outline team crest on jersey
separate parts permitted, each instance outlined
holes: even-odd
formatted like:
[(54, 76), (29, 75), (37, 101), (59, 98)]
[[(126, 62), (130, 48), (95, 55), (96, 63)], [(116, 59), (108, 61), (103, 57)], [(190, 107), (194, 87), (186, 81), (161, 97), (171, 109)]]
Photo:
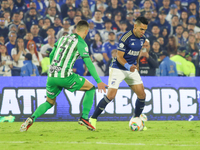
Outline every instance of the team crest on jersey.
[(122, 44), (121, 42), (119, 45), (120, 48), (123, 48), (124, 46), (123, 42)]
[(87, 46), (86, 48), (85, 46), (85, 51), (88, 52), (89, 51)]

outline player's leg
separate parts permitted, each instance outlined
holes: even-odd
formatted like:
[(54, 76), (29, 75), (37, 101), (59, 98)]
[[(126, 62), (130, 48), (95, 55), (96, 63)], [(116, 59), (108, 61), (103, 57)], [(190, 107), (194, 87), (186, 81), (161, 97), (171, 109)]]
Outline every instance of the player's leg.
[(93, 114), (90, 119), (90, 123), (96, 128), (96, 122), (98, 117), (103, 111), (106, 107), (115, 97), (116, 96), (119, 85), (123, 80), (125, 77), (125, 75), (123, 71), (119, 69), (111, 68), (109, 70), (109, 77), (108, 86), (109, 86), (108, 90), (107, 95), (102, 98), (98, 104)]
[(139, 74), (137, 70), (133, 71), (135, 72), (130, 72), (128, 77), (125, 80), (127, 83), (136, 94), (138, 98), (137, 98), (135, 106), (135, 113), (134, 117), (139, 117), (143, 110), (145, 105), (145, 101), (146, 95), (144, 91), (144, 88), (143, 83)]
[(60, 82), (56, 80), (58, 79), (50, 78), (47, 79), (47, 80), (47, 84), (46, 88), (47, 92), (47, 100), (36, 109), (32, 116), (27, 118), (25, 122), (21, 125), (20, 131), (23, 132), (23, 131), (27, 131), (30, 126), (34, 123), (36, 119), (42, 115), (55, 104), (57, 94), (58, 96), (59, 94), (62, 90), (62, 88), (61, 88), (54, 83), (58, 83)]
[(144, 108), (145, 104), (145, 99), (146, 95), (144, 91), (144, 87), (143, 84), (138, 84), (136, 85), (132, 85), (130, 86), (132, 90), (136, 93), (137, 97), (137, 99), (135, 105), (135, 110), (134, 115), (135, 113), (134, 117), (139, 117), (141, 114)]

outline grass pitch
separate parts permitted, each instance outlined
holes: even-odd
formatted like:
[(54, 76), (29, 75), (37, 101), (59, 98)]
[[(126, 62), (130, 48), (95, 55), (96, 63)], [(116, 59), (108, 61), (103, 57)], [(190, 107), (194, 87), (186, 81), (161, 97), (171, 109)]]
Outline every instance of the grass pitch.
[(27, 150), (25, 149), (32, 150), (34, 149), (39, 150), (64, 150), (62, 149), (71, 150), (137, 150), (169, 150), (173, 149), (178, 150), (200, 150), (200, 121), (190, 121), (192, 122), (184, 121), (147, 121), (145, 124), (149, 130), (145, 131), (131, 131), (128, 127), (128, 121), (121, 122), (121, 121), (110, 122), (106, 121), (107, 122), (97, 122), (97, 131), (93, 132), (86, 129), (86, 127), (78, 125), (78, 122), (36, 122), (31, 126), (27, 132), (19, 132), (19, 129), (22, 123), (23, 122), (5, 123), (0, 123), (0, 150)]

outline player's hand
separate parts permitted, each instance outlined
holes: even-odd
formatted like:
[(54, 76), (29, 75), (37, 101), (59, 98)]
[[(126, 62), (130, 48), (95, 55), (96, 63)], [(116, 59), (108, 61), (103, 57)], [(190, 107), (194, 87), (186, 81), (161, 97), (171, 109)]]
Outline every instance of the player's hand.
[(133, 72), (134, 72), (137, 67), (134, 65), (133, 64), (130, 68), (130, 71)]
[(106, 92), (106, 88), (104, 88), (109, 86), (107, 85), (103, 82), (101, 82), (97, 84), (98, 88), (98, 92), (101, 92), (102, 94), (102, 89), (105, 94)]

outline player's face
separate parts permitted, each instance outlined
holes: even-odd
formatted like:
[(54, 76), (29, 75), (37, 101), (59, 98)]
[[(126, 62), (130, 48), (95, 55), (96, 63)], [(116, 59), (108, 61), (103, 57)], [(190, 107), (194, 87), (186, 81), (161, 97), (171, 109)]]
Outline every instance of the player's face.
[(136, 36), (140, 38), (144, 35), (146, 30), (147, 30), (147, 25), (146, 25), (142, 23), (140, 24), (136, 24), (134, 25), (135, 31)]

